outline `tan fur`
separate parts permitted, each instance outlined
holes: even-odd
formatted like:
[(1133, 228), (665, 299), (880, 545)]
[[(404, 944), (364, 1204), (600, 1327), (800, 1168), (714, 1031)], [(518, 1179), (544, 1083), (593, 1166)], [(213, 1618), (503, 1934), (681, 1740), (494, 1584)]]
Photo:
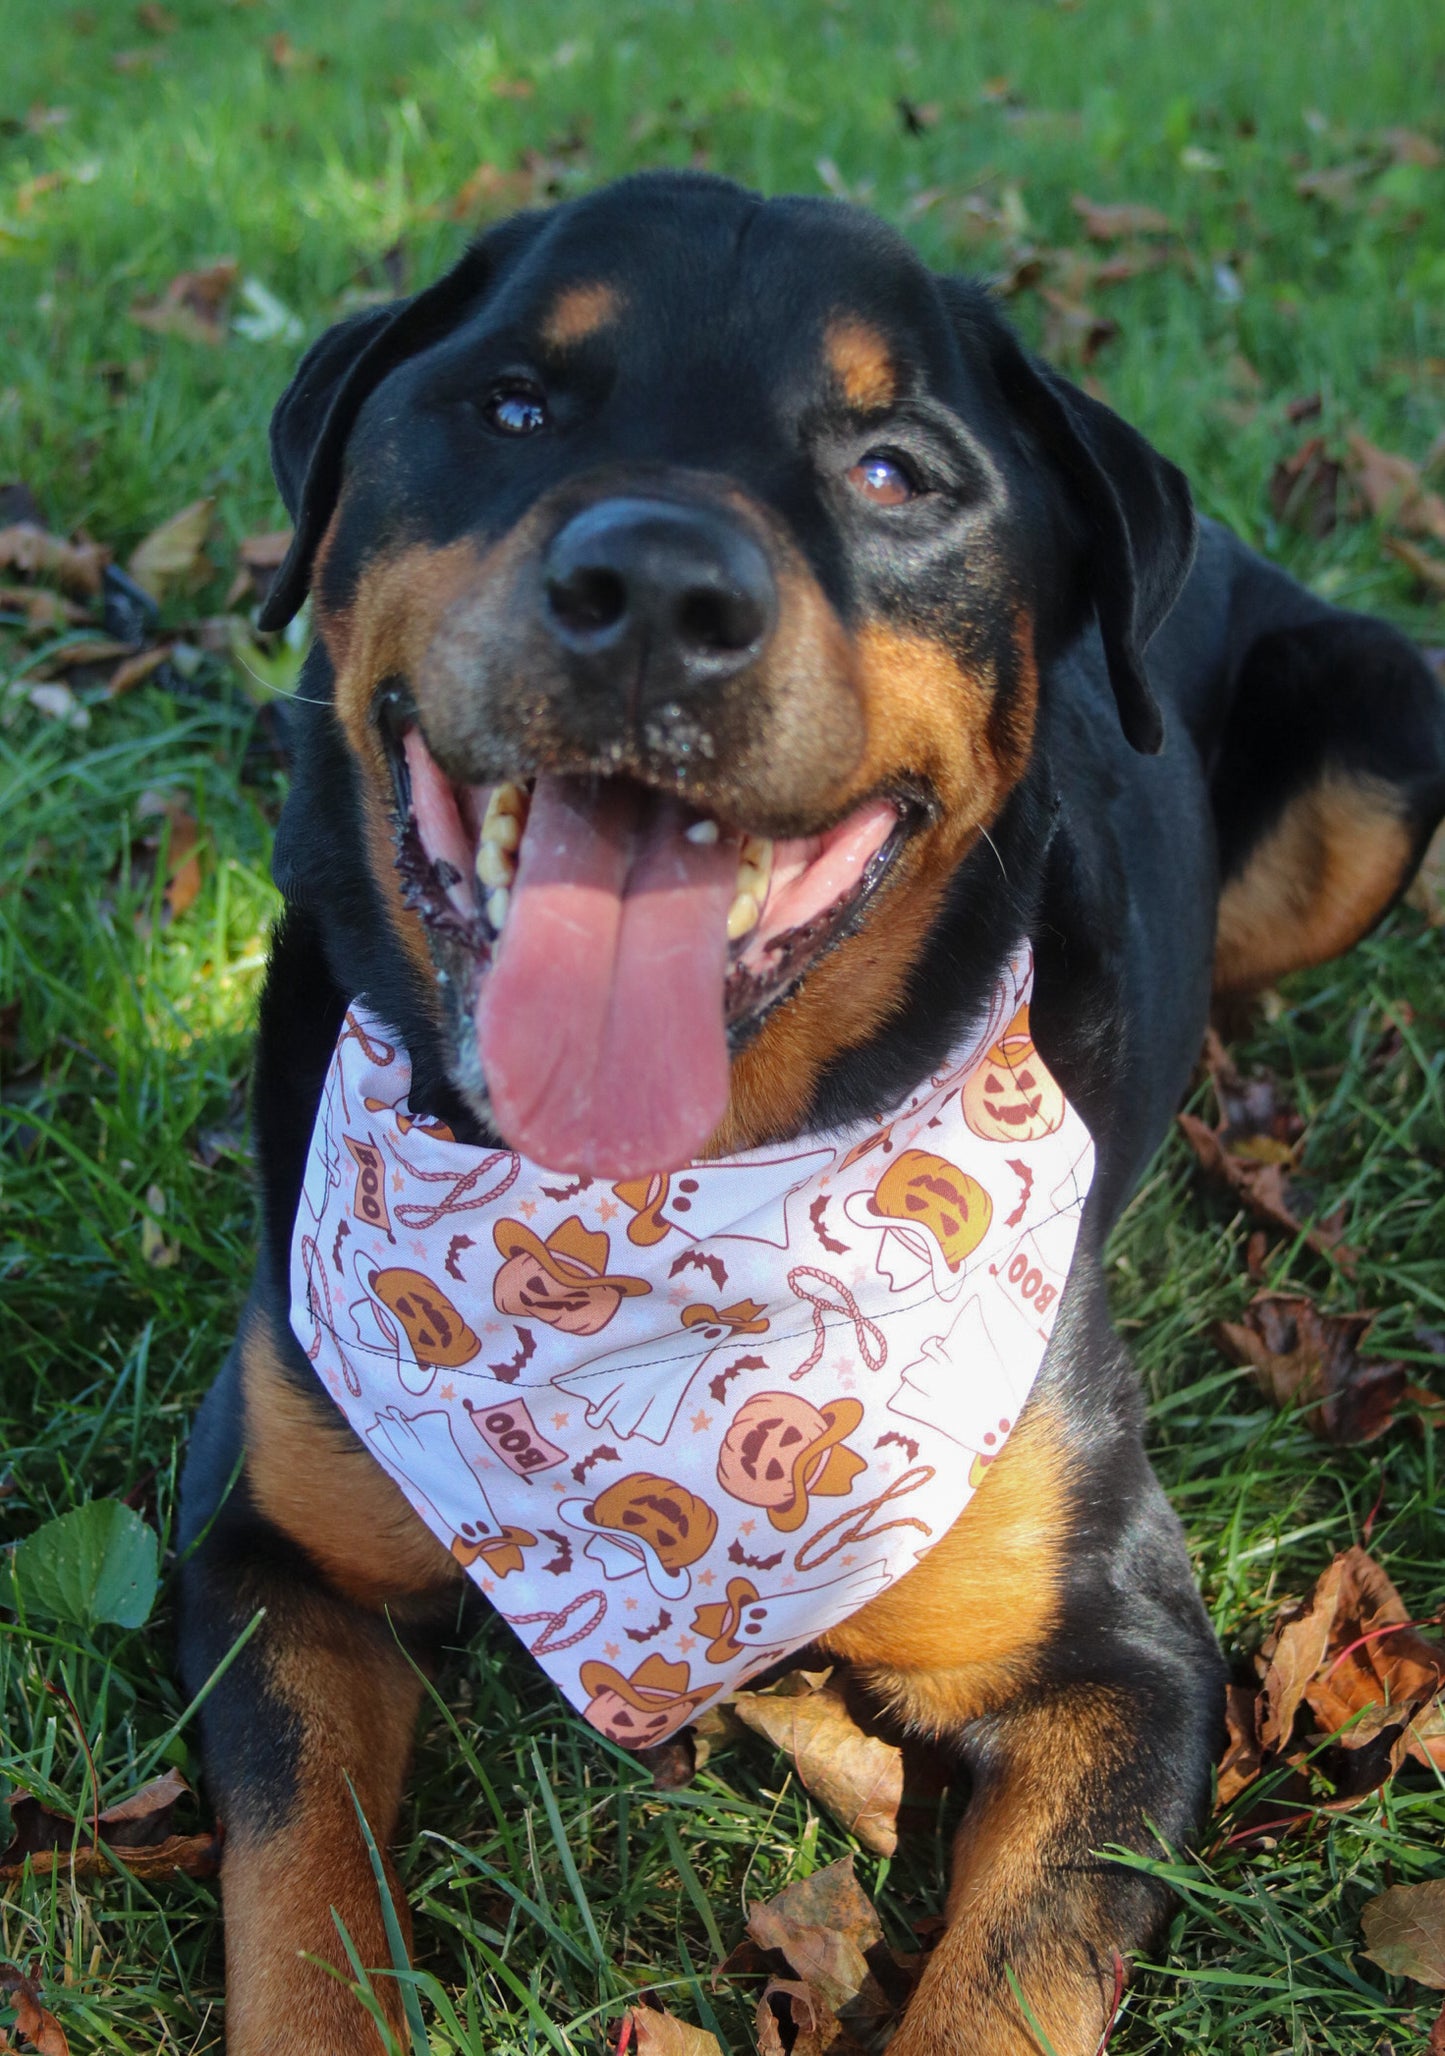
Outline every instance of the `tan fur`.
[[(984, 1777), (956, 1838), (945, 1934), (928, 1961), (889, 2056), (1039, 2056), (1045, 2045), (1057, 2056), (1096, 2056), (1113, 2008), (1115, 1939), (1108, 1926), (1103, 1880), (1059, 1855), (1088, 1806), (1089, 1790), (1112, 1775), (1124, 1754), (1126, 1711), (1108, 1691), (1095, 1686), (1059, 1693), (1005, 1719), (999, 1768)], [(1004, 1973), (1008, 1966), (1048, 2040), (1035, 2037)]]
[(871, 1689), (921, 1732), (936, 1736), (958, 1728), (1015, 1695), (1055, 1622), (1068, 1529), (1068, 1452), (1060, 1425), (1043, 1407), (1031, 1403), (957, 1523), (902, 1580), (824, 1637), (824, 1648), (856, 1665)]
[(622, 309), (622, 297), (614, 286), (602, 281), (570, 285), (559, 296), (543, 323), (541, 332), (544, 344), (551, 349), (560, 351), (574, 346), (617, 320)]
[[(330, 1909), (335, 1908), (368, 1970), (392, 1964), (373, 1872), (345, 1778), (349, 1775), (379, 1847), (385, 1849), (394, 1831), (422, 1686), (399, 1652), (349, 1640), (346, 1622), (324, 1598), (289, 1594), (285, 1619), (271, 1618), (270, 1685), (295, 1716), (299, 1743), (296, 1792), (281, 1826), (264, 1834), (240, 1830), (226, 1838), (221, 1873), (227, 1958), (227, 2048), (230, 2056), (380, 2056), (382, 2041), (343, 1984), (302, 1957), (315, 1954), (351, 1976)], [(397, 1983), (385, 1975), (374, 1982), (395, 2031), (404, 2028)], [(411, 1924), (404, 1894), (388, 1858), (390, 1892), (409, 1945)], [(345, 1488), (333, 1476), (332, 1493)]]
[(1223, 995), (1257, 990), (1293, 970), (1323, 962), (1345, 951), (1373, 925), (1400, 887), (1411, 866), (1413, 845), (1394, 796), (1378, 781), (1332, 774), (1293, 800), (1235, 880), (1225, 887), (1220, 904), (1214, 970), (1215, 990)]
[(242, 1345), (247, 1447), (246, 1482), (260, 1512), (307, 1553), (337, 1591), (370, 1609), (437, 1592), (462, 1580), (457, 1563), (423, 1524), (390, 1477), (349, 1428), (317, 1384), (314, 1391), (302, 1390), (281, 1366), (274, 1339), (262, 1317), (253, 1315)]
[(828, 325), (823, 342), (828, 365), (849, 406), (859, 412), (879, 412), (892, 405), (897, 393), (897, 371), (886, 339), (870, 324), (858, 316), (839, 316)]

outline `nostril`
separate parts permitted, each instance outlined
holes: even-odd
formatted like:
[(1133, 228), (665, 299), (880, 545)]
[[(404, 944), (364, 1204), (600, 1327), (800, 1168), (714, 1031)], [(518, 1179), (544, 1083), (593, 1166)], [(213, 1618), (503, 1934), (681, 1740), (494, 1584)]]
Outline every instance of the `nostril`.
[(616, 626), (628, 611), (628, 590), (623, 578), (612, 569), (597, 567), (576, 567), (565, 576), (548, 579), (546, 587), (547, 601), (552, 614), (563, 628), (573, 633), (597, 633)]
[(725, 654), (743, 651), (760, 638), (765, 626), (764, 610), (753, 597), (741, 591), (696, 586), (681, 595), (675, 616), (679, 637), (684, 647), (700, 654)]

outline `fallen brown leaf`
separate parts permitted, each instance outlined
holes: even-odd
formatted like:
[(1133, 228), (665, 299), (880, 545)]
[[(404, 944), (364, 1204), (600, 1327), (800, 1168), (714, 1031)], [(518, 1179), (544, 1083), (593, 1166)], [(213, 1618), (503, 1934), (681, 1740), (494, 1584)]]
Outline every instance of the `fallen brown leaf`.
[(0, 585), (0, 609), (24, 614), (27, 630), (46, 633), (77, 624), (86, 619), (86, 609), (43, 587), (32, 587)]
[(1376, 158), (1362, 158), (1347, 163), (1306, 172), (1295, 179), (1293, 188), (1300, 197), (1322, 201), (1340, 208), (1348, 208), (1358, 204), (1360, 197), (1358, 190), (1361, 181), (1373, 175), (1380, 167)]
[(33, 675), (47, 676), (95, 665), (113, 665), (117, 659), (133, 655), (133, 645), (113, 638), (92, 636), (78, 638), (52, 651), (47, 657), (44, 666), (36, 670)]
[(634, 2032), (637, 2056), (721, 2056), (720, 2046), (712, 2034), (682, 2021), (672, 2014), (644, 2007), (630, 2009), (627, 2018)]
[(1346, 487), (1343, 466), (1328, 454), (1323, 437), (1314, 436), (1306, 440), (1291, 456), (1276, 463), (1268, 485), (1269, 505), (1277, 518), (1317, 541), (1332, 533), (1343, 512), (1348, 512), (1350, 496)]
[(1383, 540), (1383, 548), (1386, 553), (1405, 565), (1425, 591), (1436, 598), (1445, 599), (1445, 559), (1435, 557), (1402, 538), (1395, 536), (1386, 536)]
[(130, 309), (131, 320), (153, 332), (177, 337), (214, 347), (224, 342), (229, 301), (240, 271), (237, 261), (227, 256), (195, 270), (177, 274), (159, 297), (136, 302)]
[(892, 1855), (897, 1849), (899, 1809), (904, 1792), (903, 1750), (861, 1729), (850, 1715), (843, 1692), (828, 1682), (819, 1687), (790, 1692), (738, 1692), (731, 1701), (731, 1709), (747, 1726), (790, 1755), (804, 1787), (874, 1854)]
[(77, 1822), (50, 1809), (27, 1792), (12, 1795), (9, 1805), (13, 1833), (9, 1847), (0, 1856), (0, 1883), (21, 1877), (27, 1863), (40, 1876), (55, 1871), (80, 1879), (110, 1875), (114, 1867), (95, 1844), (91, 1830), (98, 1824), (101, 1841), (129, 1873), (154, 1882), (179, 1873), (200, 1878), (215, 1876), (220, 1858), (216, 1835), (171, 1833), (173, 1811), (190, 1789), (180, 1772), (173, 1768), (99, 1814), (97, 1823), (87, 1818), (77, 1833)]
[(1437, 1990), (1445, 1990), (1445, 1878), (1420, 1884), (1395, 1886), (1368, 1902), (1361, 1917), (1369, 1959), (1391, 1974), (1411, 1978)]
[(211, 575), (212, 568), (204, 554), (215, 502), (209, 497), (194, 501), (156, 528), (133, 551), (127, 566), (130, 576), (157, 600), (164, 599), (171, 591), (193, 589)]
[(850, 2033), (867, 2042), (876, 2038), (895, 2010), (870, 1967), (869, 1955), (883, 1947), (882, 1930), (876, 1912), (855, 1878), (851, 1855), (788, 1887), (767, 1904), (753, 1903), (748, 1910), (747, 1933), (761, 1948), (780, 1952), (797, 1978), (801, 1979)]
[(1349, 474), (1360, 490), (1371, 515), (1414, 536), (1427, 536), (1445, 543), (1445, 498), (1424, 486), (1419, 465), (1406, 457), (1380, 449), (1356, 430), (1347, 437)]
[(1373, 1441), (1393, 1424), (1393, 1410), (1404, 1396), (1408, 1375), (1403, 1364), (1363, 1362), (1357, 1354), (1374, 1320), (1374, 1313), (1324, 1314), (1307, 1296), (1264, 1293), (1255, 1296), (1240, 1322), (1220, 1322), (1216, 1331), (1222, 1347), (1234, 1363), (1253, 1367), (1260, 1387), (1277, 1407), (1300, 1406), (1305, 1425), (1321, 1439), (1343, 1447)]
[(1306, 1227), (1290, 1208), (1288, 1179), (1282, 1163), (1253, 1161), (1228, 1149), (1218, 1134), (1195, 1116), (1183, 1112), (1175, 1118), (1206, 1174), (1223, 1183), (1252, 1215), (1300, 1239), (1317, 1254), (1331, 1258), (1346, 1274), (1354, 1268), (1357, 1255), (1343, 1243), (1343, 1221), (1338, 1214)]
[(1217, 1771), (1217, 1803), (1221, 1808), (1229, 1805), (1258, 1775), (1262, 1765), (1261, 1747), (1256, 1731), (1256, 1693), (1248, 1688), (1231, 1684), (1227, 1687), (1226, 1716), (1228, 1745)]
[(1097, 203), (1080, 194), (1075, 194), (1070, 203), (1081, 222), (1086, 236), (1095, 241), (1106, 242), (1131, 236), (1166, 234), (1172, 233), (1173, 225), (1168, 216), (1151, 206), (1127, 203), (1109, 204)]
[(1445, 153), (1435, 141), (1419, 132), (1401, 127), (1389, 127), (1379, 132), (1378, 141), (1396, 163), (1415, 165), (1424, 168), (1435, 168), (1445, 162)]
[(143, 0), (136, 10), (137, 22), (147, 31), (158, 36), (167, 36), (173, 34), (179, 26), (178, 18), (159, 0)]
[[(865, 2056), (861, 2046), (847, 2031), (829, 2007), (805, 1981), (770, 1978), (757, 2003), (755, 2026), (761, 2056), (810, 2056)], [(785, 2042), (782, 2028), (790, 2030)]]
[(139, 653), (118, 664), (107, 683), (107, 697), (114, 699), (129, 691), (149, 677), (168, 659), (172, 652), (172, 645), (167, 643)]
[(53, 535), (29, 521), (12, 523), (0, 530), (0, 569), (12, 569), (25, 575), (51, 577), (67, 592), (79, 598), (94, 598), (100, 591), (104, 569), (112, 553), (102, 546), (84, 539), (72, 543)]
[(1310, 1604), (1331, 1610), (1326, 1658), (1305, 1686), (1305, 1697), (1323, 1732), (1341, 1735), (1346, 1748), (1360, 1748), (1390, 1726), (1402, 1730), (1391, 1758), (1397, 1766), (1407, 1753), (1423, 1764), (1445, 1768), (1445, 1716), (1435, 1701), (1445, 1683), (1445, 1647), (1420, 1634), (1386, 1572), (1358, 1547), (1342, 1554)]
[[(65, 2034), (55, 2017), (42, 2003), (33, 1963), (28, 1974), (10, 1963), (0, 1963), (0, 1994), (15, 2007), (14, 2032), (24, 2038), (39, 2056), (69, 2056), (69, 2045)], [(0, 2047), (8, 2047), (4, 2030), (0, 2028)]]

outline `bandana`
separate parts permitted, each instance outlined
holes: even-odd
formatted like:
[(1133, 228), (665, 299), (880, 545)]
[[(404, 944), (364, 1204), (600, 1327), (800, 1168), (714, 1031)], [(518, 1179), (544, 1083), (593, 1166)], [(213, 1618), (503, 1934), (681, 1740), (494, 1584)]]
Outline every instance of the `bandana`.
[(408, 1106), (410, 1062), (388, 1029), (354, 1005), (324, 1083), (291, 1250), (292, 1327), (332, 1398), (419, 1515), (590, 1723), (624, 1746), (652, 1745), (759, 1671), (838, 1624), (900, 1579), (958, 1519), (1018, 1419), (1049, 1340), (1093, 1169), (1093, 1143), (1035, 1049), (1029, 1027), (1032, 953), (1022, 945), (975, 1025), (943, 1066), (889, 1116), (624, 1183), (550, 1173), (507, 1150), (469, 1146)]

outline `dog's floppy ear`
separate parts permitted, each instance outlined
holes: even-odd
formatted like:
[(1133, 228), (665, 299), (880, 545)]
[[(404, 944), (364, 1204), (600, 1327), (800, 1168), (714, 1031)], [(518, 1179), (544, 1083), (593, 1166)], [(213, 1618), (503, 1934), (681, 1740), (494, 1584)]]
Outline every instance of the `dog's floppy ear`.
[(450, 331), (487, 288), (501, 257), (539, 223), (537, 215), (518, 215), (469, 250), (447, 274), (415, 296), (355, 315), (325, 333), (308, 351), (271, 417), (270, 442), (273, 474), (295, 528), (291, 546), (257, 618), (262, 630), (281, 629), (295, 614), (305, 596), (316, 551), (340, 490), (346, 443), (365, 399), (395, 367)]
[(1117, 415), (1026, 351), (977, 289), (964, 282), (947, 281), (959, 323), (986, 344), (1001, 391), (1061, 480), (1083, 556), (1084, 591), (1096, 614), (1124, 737), (1140, 753), (1157, 754), (1164, 740), (1162, 716), (1144, 670), (1143, 657), (1152, 636), (1173, 607), (1193, 562), (1198, 525), (1186, 476)]

